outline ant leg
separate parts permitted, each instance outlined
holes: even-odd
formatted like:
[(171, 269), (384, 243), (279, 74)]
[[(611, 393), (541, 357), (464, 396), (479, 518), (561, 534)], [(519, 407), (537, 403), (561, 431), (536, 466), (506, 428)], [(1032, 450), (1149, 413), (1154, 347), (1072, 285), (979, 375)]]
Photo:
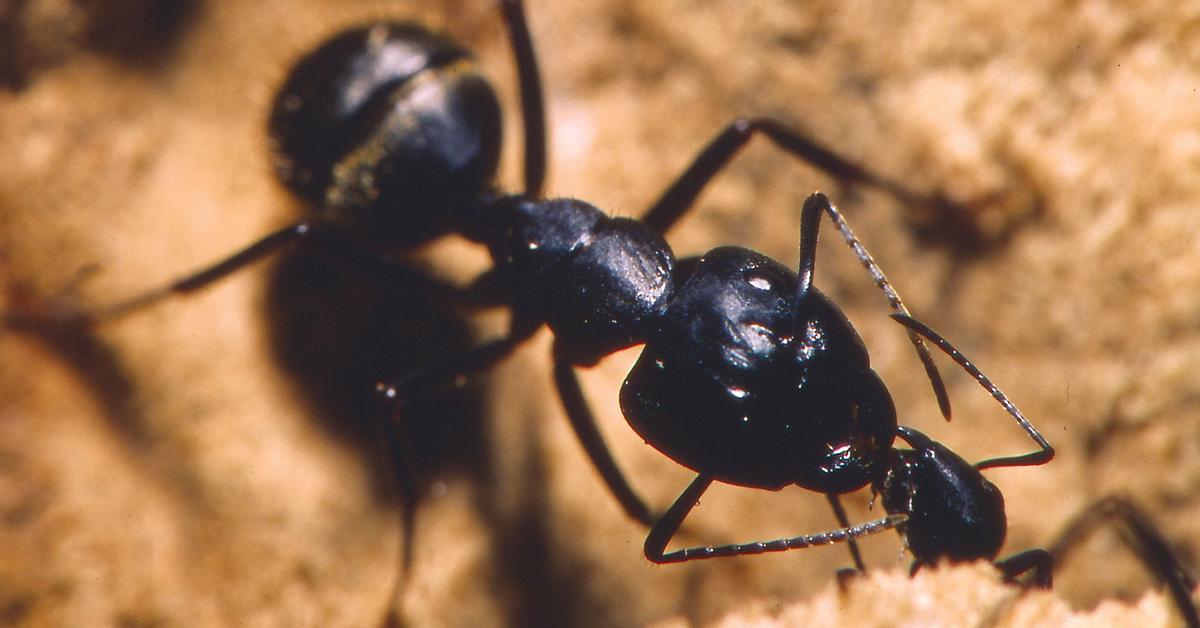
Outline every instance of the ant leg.
[(411, 391), (420, 391), (424, 394), (430, 394), (455, 383), (458, 379), (487, 369), (506, 357), (520, 344), (536, 331), (536, 327), (530, 330), (511, 331), (508, 335), (488, 342), (453, 356), (448, 359), (402, 378), (390, 384), (382, 383), (377, 384), (376, 389), (383, 397), (401, 401), (411, 397)]
[[(847, 516), (838, 496), (832, 493), (827, 493), (826, 496), (830, 504), (839, 525), (843, 528), (849, 528), (850, 524)], [(866, 569), (856, 539), (849, 539), (847, 542), (856, 570), (860, 573), (865, 573)]]
[(1032, 549), (1014, 555), (996, 562), (995, 566), (1002, 572), (1005, 581), (1011, 583), (1017, 583), (1017, 576), (1033, 570), (1032, 586), (1048, 590), (1052, 585), (1052, 572), (1055, 561), (1050, 553), (1041, 549)]
[(1162, 533), (1144, 512), (1126, 498), (1119, 496), (1109, 496), (1090, 505), (1070, 522), (1053, 545), (1047, 549), (1056, 562), (1061, 562), (1069, 552), (1104, 523), (1114, 523), (1119, 525), (1120, 537), (1132, 550), (1148, 571), (1158, 577), (1166, 586), (1180, 614), (1188, 626), (1200, 628), (1200, 613), (1191, 597), (1197, 586), (1196, 577), (1172, 548)]
[(702, 190), (748, 141), (755, 133), (762, 133), (774, 144), (794, 157), (834, 176), (844, 183), (869, 185), (880, 188), (905, 203), (942, 204), (945, 200), (914, 192), (899, 183), (870, 171), (865, 167), (838, 154), (773, 118), (737, 118), (714, 138), (644, 215), (642, 221), (660, 233), (665, 233), (692, 205)]
[(537, 60), (524, 11), (522, 0), (503, 0), (500, 7), (507, 27), (518, 73), (524, 132), (524, 195), (529, 198), (540, 198), (545, 177), (546, 161), (546, 131), (543, 95)]
[(589, 458), (612, 494), (629, 517), (647, 526), (654, 524), (654, 517), (649, 508), (633, 489), (615, 461), (596, 425), (595, 419), (587, 402), (572, 365), (565, 357), (560, 344), (556, 342), (554, 349), (554, 377), (559, 396), (574, 431)]
[[(409, 571), (413, 545), (415, 517), (414, 506), (417, 499), (417, 469), (413, 466), (412, 441), (405, 427), (404, 410), (406, 402), (417, 396), (414, 391), (428, 395), (464, 376), (486, 369), (510, 354), (515, 347), (533, 333), (522, 328), (500, 339), (494, 340), (457, 355), (439, 364), (429, 367), (390, 384), (378, 383), (375, 389), (391, 408), (389, 420), (380, 425), (381, 439), (388, 463), (388, 470), (393, 476), (402, 507), (403, 536), (400, 543), (405, 555), (401, 573)], [(392, 466), (392, 461), (399, 461), (397, 466)]]
[(122, 317), (171, 297), (195, 292), (208, 286), (286, 246), (305, 240), (312, 243), (315, 250), (333, 260), (367, 272), (386, 272), (394, 275), (403, 274), (406, 283), (436, 294), (447, 294), (462, 302), (471, 302), (467, 296), (460, 296), (460, 290), (413, 270), (401, 261), (375, 253), (339, 235), (331, 229), (306, 221), (288, 226), (272, 233), (218, 262), (164, 285), (112, 304), (89, 311), (72, 313), (74, 317), (93, 322), (102, 322)]
[[(823, 193), (817, 192), (809, 196), (804, 205), (801, 218), (801, 244), (798, 288), (794, 306), (796, 315), (800, 317), (812, 286), (816, 257), (821, 212), (827, 213), (843, 238), (875, 281), (876, 285), (884, 294), (894, 312), (909, 317), (909, 312), (899, 295), (870, 254), (857, 238), (841, 214)], [(935, 394), (942, 415), (949, 421), (951, 414), (950, 401), (943, 381), (928, 348), (920, 336), (909, 329), (908, 335), (921, 361)]]
[(994, 467), (1015, 466), (1034, 466), (1047, 463), (1055, 456), (1055, 450), (1036, 428), (1028, 420), (1000, 389), (993, 384), (981, 371), (950, 343), (923, 323), (907, 315), (894, 313), (891, 317), (912, 331), (916, 332), (936, 345), (969, 374), (997, 400), (1040, 447), (1040, 450), (1028, 454), (990, 459), (974, 464), (975, 468), (981, 470)]
[(173, 281), (164, 286), (149, 290), (122, 301), (87, 312), (80, 313), (80, 317), (95, 322), (118, 318), (176, 295), (186, 294), (201, 289), (258, 260), (288, 244), (310, 237), (314, 232), (314, 225), (308, 222), (301, 222), (276, 231), (228, 257), (199, 271)]
[(403, 405), (400, 400), (388, 400), (393, 402), (389, 419), (378, 424), (379, 447), (383, 458), (385, 471), (392, 482), (401, 511), (400, 516), (401, 525), (399, 542), (401, 554), (399, 569), (391, 587), (391, 599), (397, 599), (404, 579), (411, 572), (415, 543), (416, 506), (418, 501), (417, 472), (412, 451), (411, 440), (403, 426)]
[(644, 554), (650, 561), (660, 564), (676, 563), (691, 560), (765, 553), (845, 542), (893, 528), (907, 520), (907, 515), (892, 515), (855, 526), (842, 528), (819, 533), (775, 540), (732, 545), (692, 547), (664, 553), (666, 546), (681, 526), (683, 521), (714, 480), (713, 476), (701, 473), (686, 489), (652, 528), (645, 541)]

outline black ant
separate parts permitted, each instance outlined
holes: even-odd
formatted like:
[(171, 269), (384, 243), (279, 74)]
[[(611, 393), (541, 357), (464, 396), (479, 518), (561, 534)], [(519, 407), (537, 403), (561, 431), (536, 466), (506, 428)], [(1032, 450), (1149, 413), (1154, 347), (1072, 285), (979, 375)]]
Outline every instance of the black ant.
[[(754, 134), (762, 133), (788, 152), (849, 182), (878, 186), (903, 199), (929, 202), (769, 119), (738, 120), (718, 135), (640, 221), (609, 217), (591, 205), (575, 199), (538, 200), (545, 169), (545, 133), (538, 71), (520, 0), (504, 0), (502, 6), (518, 67), (525, 125), (525, 191), (507, 196), (492, 188), (500, 144), (499, 105), (488, 83), (474, 70), (466, 50), (413, 24), (378, 24), (341, 33), (298, 62), (278, 94), (268, 127), (280, 150), (278, 176), (317, 210), (317, 217), (284, 228), (209, 268), (93, 314), (95, 320), (118, 316), (172, 295), (199, 290), (286, 244), (304, 241), (333, 258), (374, 269), (403, 272), (383, 251), (454, 231), (488, 246), (497, 265), (470, 292), (509, 305), (514, 310), (511, 334), (384, 389), (389, 397), (403, 399), (437, 381), (486, 367), (503, 357), (545, 323), (556, 333), (554, 377), (571, 423), (597, 469), (630, 517), (652, 526), (644, 551), (656, 563), (754, 553), (846, 540), (898, 526), (920, 530), (910, 509), (858, 527), (849, 525), (836, 496), (871, 484), (887, 454), (898, 431), (892, 398), (871, 366), (865, 346), (841, 311), (813, 285), (819, 221), (827, 213), (903, 320), (912, 321), (896, 292), (825, 195), (813, 194), (803, 206), (799, 274), (749, 250), (727, 247), (678, 265), (662, 234), (690, 208), (701, 190)], [(714, 480), (775, 491), (791, 483), (828, 495), (842, 529), (785, 541), (663, 552), (698, 498)], [(625, 480), (599, 435), (573, 369), (635, 344), (647, 345), (622, 390), (622, 410), (636, 431), (657, 449), (700, 474), (663, 517), (655, 518)], [(1053, 449), (995, 387), (989, 387), (1042, 448), (1038, 452), (988, 461), (978, 467), (1042, 464), (1053, 456)], [(950, 413), (943, 384), (919, 335), (909, 331), (946, 416)], [(914, 482), (905, 484), (911, 498), (932, 493)], [(899, 509), (885, 485), (880, 485), (889, 512)], [(912, 444), (911, 433), (901, 427), (898, 433)], [(852, 544), (856, 566), (864, 567)]]
[[(289, 244), (304, 242), (331, 257), (376, 271), (407, 272), (386, 253), (451, 232), (488, 245), (497, 264), (464, 297), (512, 306), (514, 323), (509, 336), (384, 389), (392, 398), (410, 396), (431, 382), (480, 369), (499, 360), (546, 322), (555, 333), (555, 380), (574, 429), (611, 490), (631, 517), (654, 526), (645, 544), (648, 557), (661, 562), (762, 552), (846, 540), (896, 526), (904, 532), (920, 566), (941, 559), (994, 558), (1005, 533), (1002, 504), (982, 518), (987, 534), (946, 538), (953, 522), (977, 523), (951, 498), (975, 495), (939, 486), (989, 467), (1042, 464), (1053, 456), (1053, 449), (994, 387), (989, 388), (1042, 448), (1036, 452), (970, 465), (913, 429), (898, 427), (891, 398), (872, 368), (861, 340), (836, 305), (812, 285), (819, 219), (826, 212), (875, 278), (915, 344), (945, 415), (949, 415), (947, 396), (920, 335), (958, 357), (958, 353), (910, 317), (900, 299), (827, 198), (817, 193), (803, 207), (799, 276), (768, 258), (744, 249), (720, 248), (699, 259), (677, 262), (661, 236), (690, 208), (704, 187), (753, 135), (762, 134), (784, 150), (850, 184), (875, 186), (908, 203), (941, 204), (943, 200), (911, 192), (770, 119), (738, 119), (720, 133), (639, 221), (609, 218), (593, 206), (574, 199), (539, 200), (545, 172), (545, 123), (537, 65), (520, 0), (501, 1), (517, 63), (524, 125), (524, 186), (520, 194), (507, 195), (492, 187), (500, 145), (499, 104), (491, 89), (460, 46), (413, 24), (379, 24), (342, 33), (300, 61), (279, 93), (269, 123), (279, 149), (278, 176), (316, 211), (315, 217), (277, 231), (218, 263), (162, 288), (81, 316), (94, 321), (112, 318), (168, 297), (200, 289)], [(828, 495), (844, 528), (790, 541), (663, 552), (699, 496), (715, 480), (774, 490), (793, 483)], [(622, 390), (622, 408), (635, 430), (662, 451), (700, 475), (658, 521), (627, 484), (600, 438), (572, 369), (641, 342), (647, 346)], [(874, 484), (891, 516), (859, 526), (848, 526), (835, 495)], [(1033, 569), (1041, 582), (1043, 554), (1026, 553), (1000, 563), (1007, 576)], [(922, 462), (928, 455), (962, 463), (928, 470)], [(897, 435), (914, 449), (892, 448)], [(959, 364), (990, 386), (963, 358)]]
[[(896, 526), (914, 557), (911, 572), (942, 561), (959, 562), (996, 559), (1008, 531), (1003, 497), (998, 488), (980, 473), (987, 468), (1033, 464), (1048, 451), (1037, 452), (1021, 461), (1021, 457), (989, 459), (972, 465), (947, 447), (912, 428), (899, 426), (896, 433), (911, 449), (890, 448), (881, 452), (872, 471), (871, 488), (880, 497), (885, 510), (892, 516), (905, 518)], [(1200, 627), (1200, 615), (1191, 597), (1197, 581), (1150, 519), (1126, 498), (1111, 496), (1089, 505), (1067, 525), (1049, 549), (1030, 549), (994, 563), (1007, 582), (1016, 582), (1019, 575), (1032, 571), (1031, 585), (1041, 588), (1051, 588), (1053, 569), (1074, 547), (1105, 522), (1116, 522), (1127, 534), (1122, 536), (1145, 567), (1165, 584), (1181, 616), (1190, 627)], [(956, 348), (924, 324), (905, 315), (892, 315), (899, 322), (941, 348), (990, 392), (1024, 426), (1030, 429), (1017, 408)], [(1037, 440), (1036, 431), (1029, 432)]]
[[(897, 434), (913, 449), (893, 449), (885, 454), (885, 463), (878, 468), (871, 484), (889, 514), (906, 518), (897, 526), (914, 558), (910, 572), (915, 573), (920, 567), (944, 561), (953, 563), (995, 559), (1003, 545), (1007, 529), (1004, 500), (998, 488), (979, 473), (988, 463), (970, 464), (948, 448), (914, 429), (900, 426)], [(1118, 525), (1126, 542), (1148, 571), (1163, 581), (1181, 617), (1190, 628), (1200, 627), (1200, 616), (1190, 594), (1196, 589), (1196, 579), (1151, 520), (1127, 499), (1111, 496), (1092, 503), (1070, 522), (1049, 549), (1029, 549), (994, 563), (1006, 582), (1016, 583), (1019, 575), (1032, 571), (1031, 586), (1048, 589), (1052, 584), (1053, 570), (1073, 548), (1105, 522)], [(910, 319), (904, 324), (920, 325)]]
[[(546, 133), (539, 72), (521, 0), (503, 0), (500, 4), (517, 66), (524, 126), (524, 187), (519, 194), (503, 194), (492, 185), (500, 156), (500, 111), (495, 94), (462, 46), (412, 23), (377, 23), (338, 34), (296, 63), (275, 99), (268, 127), (279, 154), (275, 167), (282, 182), (311, 205), (313, 217), (279, 230), (219, 262), (158, 289), (78, 316), (96, 322), (123, 315), (168, 297), (197, 291), (289, 244), (303, 244), (328, 257), (373, 272), (392, 273), (417, 286), (477, 303), (510, 305), (514, 317), (509, 335), (383, 390), (393, 397), (406, 397), (451, 377), (478, 370), (500, 360), (546, 322), (556, 335), (554, 378), (572, 425), (605, 482), (629, 516), (649, 526), (656, 520), (622, 475), (599, 435), (573, 369), (654, 337), (673, 303), (682, 305), (692, 292), (676, 292), (704, 262), (685, 261), (678, 265), (662, 236), (694, 203), (700, 192), (753, 136), (762, 135), (793, 156), (830, 173), (843, 183), (874, 186), (908, 203), (941, 204), (943, 199), (912, 192), (769, 118), (737, 119), (716, 136), (639, 221), (611, 218), (582, 200), (539, 198), (544, 178)], [(836, 210), (820, 195), (805, 213), (805, 292), (784, 300), (812, 307), (812, 331), (829, 337), (803, 340), (811, 352), (809, 382), (800, 400), (819, 404), (808, 419), (816, 427), (792, 466), (813, 467), (790, 481), (828, 494), (841, 523), (847, 525), (835, 495), (866, 485), (867, 477), (856, 457), (876, 440), (890, 440), (895, 421), (890, 399), (868, 364), (865, 348), (836, 306), (810, 285), (821, 205), (843, 227)], [(444, 286), (388, 256), (392, 252), (452, 231), (488, 246), (497, 265), (465, 292)], [(897, 313), (908, 313), (900, 299), (852, 235), (847, 237)], [(949, 416), (949, 402), (926, 346), (910, 332), (945, 416)], [(755, 390), (743, 402), (764, 407), (784, 401)], [(752, 280), (748, 289), (773, 295), (777, 285), (757, 286)], [(846, 461), (817, 452), (833, 446)], [(766, 484), (782, 487), (778, 472)], [(857, 416), (868, 405), (877, 415)]]

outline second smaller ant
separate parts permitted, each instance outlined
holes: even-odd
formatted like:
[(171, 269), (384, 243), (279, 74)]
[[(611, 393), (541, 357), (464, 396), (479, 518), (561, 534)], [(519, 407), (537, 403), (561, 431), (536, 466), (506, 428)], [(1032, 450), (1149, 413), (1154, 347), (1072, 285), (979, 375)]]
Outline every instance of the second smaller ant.
[[(885, 461), (871, 481), (874, 492), (881, 496), (885, 510), (893, 515), (905, 514), (908, 520), (898, 526), (915, 558), (912, 570), (943, 560), (954, 562), (996, 558), (1007, 534), (1004, 498), (997, 487), (981, 475), (982, 470), (997, 466), (995, 458), (972, 465), (946, 447), (912, 428), (900, 426), (897, 435), (911, 446), (911, 450), (895, 449), (885, 453)], [(1051, 587), (1053, 565), (1105, 520), (1119, 522), (1128, 533), (1125, 538), (1147, 569), (1159, 577), (1168, 587), (1175, 602), (1189, 626), (1200, 626), (1200, 618), (1190, 596), (1197, 582), (1150, 519), (1126, 498), (1110, 496), (1093, 503), (1074, 518), (1048, 550), (1036, 549), (1020, 553), (995, 563), (1009, 582), (1025, 572), (1033, 571), (1031, 584), (1044, 588)], [(917, 320), (903, 315), (893, 315), (894, 319), (939, 347), (987, 388), (996, 390), (987, 378), (945, 339)], [(1003, 406), (1019, 413), (1006, 399), (996, 396)]]
[[(884, 508), (893, 517), (906, 517), (897, 527), (914, 558), (911, 574), (924, 566), (944, 562), (994, 561), (1003, 545), (1007, 529), (1003, 496), (997, 487), (981, 475), (982, 463), (973, 465), (943, 445), (912, 428), (900, 426), (897, 433), (912, 449), (893, 449), (873, 482), (873, 489), (881, 496)], [(1172, 549), (1162, 533), (1141, 510), (1124, 497), (1110, 496), (1093, 503), (1076, 516), (1048, 549), (1029, 549), (994, 563), (1006, 582), (1017, 583), (1020, 575), (1032, 572), (1028, 585), (1045, 589), (1051, 588), (1054, 568), (1066, 554), (1104, 523), (1118, 524), (1122, 537), (1147, 570), (1165, 585), (1180, 616), (1189, 628), (1200, 628), (1200, 615), (1191, 596), (1196, 587), (1196, 577)], [(943, 342), (924, 331), (920, 332), (936, 342)]]

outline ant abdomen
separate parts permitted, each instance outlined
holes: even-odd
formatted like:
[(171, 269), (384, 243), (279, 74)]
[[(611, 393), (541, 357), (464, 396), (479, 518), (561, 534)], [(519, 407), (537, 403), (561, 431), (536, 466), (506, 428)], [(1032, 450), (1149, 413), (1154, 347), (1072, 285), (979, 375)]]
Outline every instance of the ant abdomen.
[(495, 177), (501, 142), (500, 108), (494, 92), (468, 52), (450, 40), (409, 23), (379, 23), (347, 31), (328, 41), (296, 63), (274, 101), (267, 129), (277, 149), (276, 172), (284, 184), (315, 207), (322, 219), (346, 227), (369, 240), (401, 245), (419, 242), (456, 228), (459, 213)]

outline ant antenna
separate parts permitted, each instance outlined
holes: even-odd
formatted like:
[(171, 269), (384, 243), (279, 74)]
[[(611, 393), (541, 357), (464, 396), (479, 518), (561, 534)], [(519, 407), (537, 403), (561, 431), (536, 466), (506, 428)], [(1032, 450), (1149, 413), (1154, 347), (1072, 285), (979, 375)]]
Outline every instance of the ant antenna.
[[(827, 213), (838, 231), (864, 267), (871, 275), (877, 287), (884, 292), (889, 304), (895, 313), (906, 317), (912, 316), (899, 295), (871, 255), (857, 238), (841, 214), (823, 193), (815, 192), (805, 201), (801, 218), (801, 240), (799, 278), (796, 300), (797, 312), (805, 301), (812, 285), (821, 211)], [(947, 390), (925, 342), (913, 330), (908, 330), (909, 339), (916, 350), (932, 386), (942, 415), (948, 422), (951, 417), (951, 408)]]
[(1053, 447), (998, 387), (993, 384), (979, 369), (948, 341), (924, 324), (908, 315), (902, 314), (891, 314), (892, 318), (913, 332), (917, 333), (935, 344), (969, 374), (995, 398), (1041, 448), (1041, 450), (1022, 455), (989, 459), (973, 465), (980, 470), (994, 467), (1013, 466), (1034, 466), (1049, 462), (1055, 455)]

